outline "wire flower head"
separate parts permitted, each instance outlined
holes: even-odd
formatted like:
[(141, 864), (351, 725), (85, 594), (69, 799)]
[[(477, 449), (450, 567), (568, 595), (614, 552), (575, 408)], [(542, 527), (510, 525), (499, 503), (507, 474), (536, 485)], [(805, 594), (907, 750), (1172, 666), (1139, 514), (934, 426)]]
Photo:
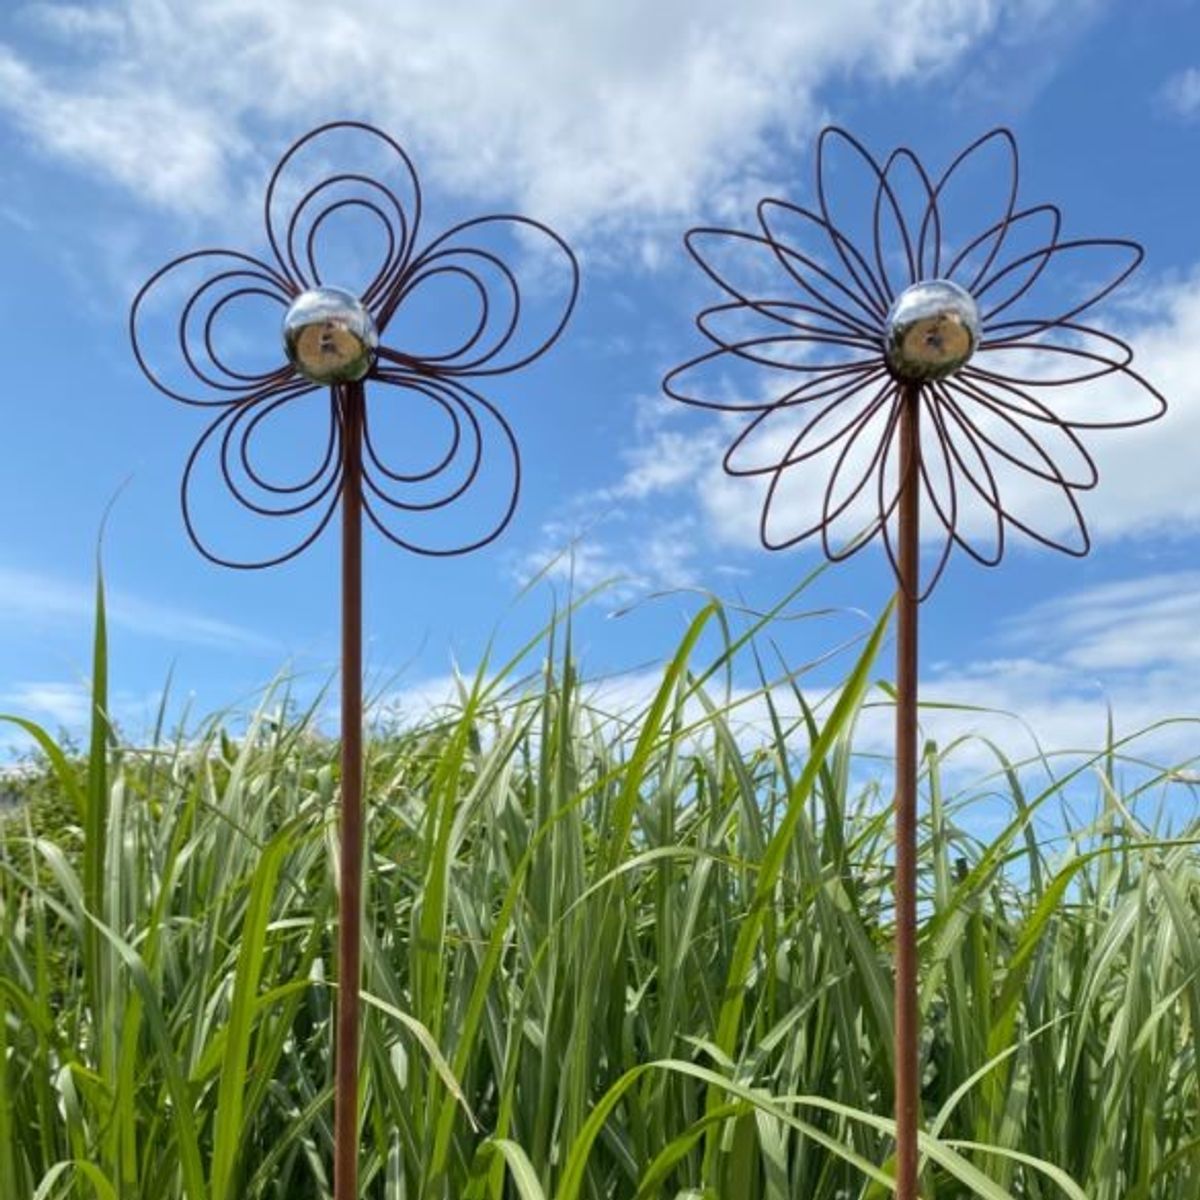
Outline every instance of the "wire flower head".
[(818, 138), (815, 209), (768, 197), (757, 205), (757, 231), (696, 227), (684, 237), (688, 252), (730, 299), (701, 310), (695, 322), (712, 347), (669, 373), (663, 385), (669, 396), (690, 405), (754, 416), (736, 435), (722, 462), (727, 474), (768, 480), (758, 530), (767, 549), (782, 549), (818, 535), (827, 558), (842, 561), (879, 536), (899, 580), (895, 522), (900, 491), (900, 414), (906, 401), (918, 405), (922, 444), (916, 456), (924, 529), (937, 534), (937, 545), (924, 564), (918, 593), (923, 600), (939, 581), (955, 545), (984, 566), (1000, 562), (1010, 527), (1066, 554), (1086, 555), (1091, 543), (1076, 494), (1098, 484), (1098, 470), (1077, 431), (1131, 427), (1157, 419), (1167, 410), (1164, 398), (1131, 367), (1134, 352), (1124, 341), (1077, 320), (1129, 277), (1144, 256), (1140, 244), (1122, 239), (1062, 239), (1062, 213), (1051, 203), (1018, 207), (1018, 148), (1008, 129), (993, 129), (962, 151), (936, 181), (909, 148), (897, 148), (882, 163), (846, 131), (830, 126)]
[[(291, 145), (270, 176), (264, 207), (269, 260), (232, 250), (208, 249), (181, 255), (156, 272), (138, 292), (130, 312), (130, 334), (137, 362), (156, 389), (181, 402), (218, 411), (188, 456), (180, 491), (188, 537), (208, 560), (232, 568), (260, 568), (290, 560), (312, 544), (330, 522), (346, 486), (359, 486), (366, 518), (391, 542), (422, 555), (463, 554), (494, 541), (513, 516), (520, 484), (520, 457), (514, 433), (499, 409), (473, 386), (476, 381), (520, 370), (551, 348), (567, 324), (579, 292), (579, 264), (567, 243), (548, 226), (527, 217), (503, 213), (462, 221), (421, 246), (421, 190), (415, 167), (399, 143), (371, 125), (346, 120), (321, 126)], [(218, 553), (200, 531), (195, 486), (204, 458), (214, 458), (232, 506), (258, 515), (292, 519), (283, 545), (264, 557)], [(388, 385), (388, 392), (368, 399), (364, 412), (361, 480), (343, 479), (344, 388), (364, 379)], [(447, 519), (454, 502), (476, 487), (501, 497), (479, 526), (464, 533), (461, 515)], [(538, 292), (549, 292), (534, 326), (524, 299), (531, 283), (521, 273), (537, 272)], [(356, 162), (343, 170), (329, 167), (333, 151)], [(359, 237), (331, 238), (350, 218)], [(289, 467), (299, 453), (309, 455), (305, 469)]]

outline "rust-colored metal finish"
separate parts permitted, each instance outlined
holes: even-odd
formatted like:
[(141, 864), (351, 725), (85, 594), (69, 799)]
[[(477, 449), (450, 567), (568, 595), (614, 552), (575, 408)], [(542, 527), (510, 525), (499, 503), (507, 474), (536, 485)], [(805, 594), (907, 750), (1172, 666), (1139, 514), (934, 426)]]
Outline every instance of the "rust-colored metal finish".
[(900, 1200), (916, 1200), (918, 1169), (917, 1138), (920, 1107), (919, 1021), (917, 939), (918, 835), (917, 813), (918, 737), (917, 688), (919, 675), (917, 578), (919, 570), (920, 466), (921, 458), (919, 393), (911, 386), (904, 390), (899, 424), (900, 462), (898, 530), (897, 664), (896, 749), (894, 816), (895, 836), (895, 992), (894, 999), (895, 1043), (896, 1193)]
[(361, 478), (365, 399), (361, 383), (351, 383), (338, 388), (343, 428), (343, 475), (348, 482), (342, 500), (341, 769), (341, 805), (335, 1079), (335, 1197), (357, 1197), (358, 1121), (359, 996), (361, 969), (364, 840), (362, 714), (362, 511)]
[[(999, 564), (1013, 530), (1062, 552), (1082, 557), (1091, 544), (1076, 494), (1096, 487), (1099, 473), (1079, 431), (1126, 428), (1155, 420), (1167, 409), (1165, 399), (1131, 367), (1133, 350), (1125, 341), (1077, 320), (1130, 276), (1144, 256), (1140, 244), (1124, 239), (1063, 239), (1061, 212), (1049, 203), (1019, 207), (1017, 146), (1009, 130), (995, 129), (968, 146), (937, 179), (903, 146), (880, 162), (846, 131), (829, 127), (818, 138), (816, 209), (769, 197), (759, 202), (757, 230), (695, 227), (684, 238), (691, 257), (728, 298), (699, 312), (695, 323), (711, 347), (666, 375), (664, 390), (685, 404), (751, 417), (723, 456), (727, 474), (767, 481), (758, 532), (766, 549), (784, 549), (816, 537), (829, 560), (842, 561), (879, 538), (897, 577), (898, 429), (907, 381), (893, 374), (886, 348), (888, 314), (899, 295), (921, 281), (946, 281), (964, 289), (978, 304), (983, 336), (969, 361), (951, 376), (918, 381), (927, 445), (919, 477), (927, 540), (937, 545), (916, 586), (921, 599), (931, 594), (956, 547), (984, 566)], [(946, 247), (948, 215), (960, 178), (986, 155), (1000, 164), (997, 211)], [(865, 247), (838, 223), (829, 159), (839, 154), (838, 178), (855, 171), (873, 192)], [(816, 520), (796, 520), (802, 505), (787, 502), (786, 487), (807, 473), (821, 481)], [(1081, 296), (1056, 285), (1052, 266), (1060, 263), (1067, 278), (1079, 269), (1089, 283)], [(1075, 384), (1106, 381), (1102, 403), (1079, 401)], [(1035, 514), (1026, 494), (1032, 483), (1045, 498)], [(731, 380), (744, 382), (731, 399)]]
[[(304, 135), (287, 150), (269, 179), (264, 206), (268, 259), (216, 248), (181, 255), (153, 274), (133, 300), (129, 326), (134, 355), (153, 386), (178, 402), (216, 411), (187, 458), (180, 486), (184, 525), (196, 549), (213, 564), (261, 570), (296, 558), (327, 529), (340, 505), (342, 520), (342, 770), (335, 1071), (335, 1200), (357, 1200), (359, 1005), (363, 868), (362, 531), (366, 523), (402, 550), (437, 557), (465, 554), (494, 541), (513, 517), (522, 470), (515, 434), (500, 409), (478, 389), (478, 382), (523, 369), (558, 342), (579, 297), (579, 266), (572, 249), (552, 228), (522, 215), (498, 214), (462, 221), (421, 245), (422, 194), (415, 168), (398, 141), (361, 122), (334, 122)], [(217, 532), (227, 535), (236, 515), (267, 516), (282, 535), (268, 553), (218, 549), (198, 510), (216, 494), (230, 503)], [(357, 290), (331, 279), (323, 257), (331, 230), (349, 217), (365, 223), (375, 236), (373, 255), (357, 242), (343, 261), (344, 272), (367, 260)], [(232, 353), (249, 340), (225, 329), (231, 312), (257, 304), (279, 314), (274, 351), (235, 364)], [(355, 348), (344, 370), (322, 375), (313, 365), (328, 348), (344, 354)], [(481, 522), (469, 529), (460, 503), (470, 491), (489, 501)], [(540, 322), (525, 302), (524, 269), (537, 274)], [(205, 461), (225, 487), (197, 492)], [(327, 164), (352, 151), (363, 163), (333, 171)], [(373, 402), (365, 384), (387, 387), (387, 402)], [(173, 316), (155, 332), (153, 319), (164, 310)], [(428, 450), (430, 423), (441, 430)], [(397, 463), (395, 452), (424, 456)], [(287, 452), (269, 446), (283, 434)], [(426, 437), (409, 436), (424, 421)], [(405, 436), (386, 438), (389, 425)], [(357, 314), (350, 325), (337, 314)]]
[[(260, 259), (237, 250), (206, 249), (179, 256), (154, 273), (134, 298), (129, 333), (137, 361), (153, 386), (177, 401), (216, 412), (188, 456), (180, 488), (186, 532), (199, 552), (218, 565), (248, 570), (278, 565), (302, 553), (331, 523), (343, 492), (342, 422), (334, 391), (302, 376), (283, 354), (282, 320), (298, 296), (331, 283), (324, 253), (333, 230), (358, 218), (377, 236), (376, 261), (361, 265), (365, 250), (341, 263), (362, 277), (353, 293), (369, 313), (382, 341), (365, 379), (390, 391), (386, 403), (367, 395), (363, 413), (362, 498), (364, 521), (400, 548), (438, 558), (481, 549), (500, 535), (515, 510), (522, 470), (516, 438), (505, 416), (474, 384), (524, 368), (555, 344), (572, 314), (579, 292), (579, 265), (569, 245), (548, 226), (525, 216), (506, 214), (464, 220), (421, 245), (422, 194), (415, 168), (400, 144), (382, 131), (358, 122), (335, 122), (309, 132), (286, 152), (270, 177), (263, 211), (271, 258)], [(239, 512), (276, 518), (281, 540), (269, 555), (220, 550), (197, 508), (205, 458), (223, 480), (231, 505), (226, 524)], [(253, 320), (256, 306), (278, 316), (281, 333), (270, 353), (255, 351), (244, 364), (231, 359), (243, 338), (231, 337), (225, 323), (240, 310)], [(417, 462), (394, 462), (385, 433), (416, 421), (442, 424), (442, 439)], [(491, 491), (479, 528), (463, 531), (459, 499)], [(524, 270), (536, 275), (545, 315), (536, 325), (525, 301)], [(340, 151), (366, 159), (362, 170), (329, 170)], [(273, 438), (292, 443), (285, 461), (270, 452)], [(458, 313), (457, 328), (443, 329), (447, 312)], [(154, 328), (163, 311), (178, 316)], [(388, 338), (401, 325), (401, 341)]]
[[(1128, 278), (1144, 257), (1140, 244), (1124, 239), (1062, 238), (1062, 213), (1053, 204), (1020, 204), (1017, 143), (1008, 129), (994, 129), (966, 147), (937, 178), (904, 146), (879, 160), (845, 130), (827, 127), (817, 139), (815, 197), (809, 207), (770, 197), (758, 202), (756, 229), (692, 228), (683, 239), (689, 254), (726, 298), (700, 311), (695, 324), (709, 346), (666, 376), (663, 390), (683, 403), (749, 418), (723, 455), (727, 474), (766, 481), (758, 533), (766, 549), (784, 549), (815, 538), (830, 561), (844, 560), (875, 540), (882, 542), (897, 584), (895, 1065), (897, 1197), (917, 1200), (920, 1077), (917, 944), (918, 614), (957, 548), (982, 565), (998, 565), (1014, 529), (1050, 548), (1081, 557), (1091, 546), (1077, 495), (1098, 485), (1098, 470), (1080, 432), (1131, 427), (1155, 420), (1167, 409), (1163, 396), (1133, 369), (1129, 344), (1078, 319)], [(983, 204), (979, 182), (963, 183), (982, 166), (1000, 172), (989, 216), (955, 227), (956, 192), (963, 191), (972, 215)], [(834, 191), (857, 175), (866, 204), (847, 205)]]

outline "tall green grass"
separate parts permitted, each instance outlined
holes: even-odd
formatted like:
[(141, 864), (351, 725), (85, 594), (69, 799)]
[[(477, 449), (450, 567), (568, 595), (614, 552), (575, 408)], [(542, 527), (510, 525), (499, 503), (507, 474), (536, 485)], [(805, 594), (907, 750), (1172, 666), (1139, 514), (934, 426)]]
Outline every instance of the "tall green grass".
[[(699, 610), (643, 710), (619, 718), (599, 710), (578, 678), (563, 620), (513, 661), (464, 680), (450, 710), (369, 739), (369, 862), (362, 1098), (362, 1195), (392, 1200), (865, 1199), (890, 1195), (892, 1031), (889, 815), (854, 754), (856, 720), (890, 666), (878, 660), (888, 615), (858, 645), (842, 686), (815, 712), (796, 681), (764, 683), (756, 698), (769, 727), (753, 742), (738, 728), (745, 696), (727, 689), (732, 670), (754, 670), (764, 621), (733, 634), (728, 613), (711, 603)], [(0, 1199), (303, 1200), (331, 1195), (331, 1017), (335, 996), (337, 746), (319, 733), (314, 710), (280, 721), (291, 700), (280, 683), (236, 737), (223, 717), (172, 741), (159, 728), (148, 749), (120, 743), (108, 721), (102, 592), (97, 620), (93, 735), (84, 755), (66, 754), (43, 729), (15, 717), (42, 753), (41, 796), (0, 828)], [(1118, 746), (1026, 795), (1026, 774), (999, 754), (986, 791), (1012, 820), (988, 842), (969, 835), (972, 792), (946, 794), (950, 748), (927, 743), (923, 759), (924, 1196), (1096, 1200), (1196, 1200), (1200, 1187), (1200, 866), (1191, 828), (1166, 841), (1142, 826), (1118, 786)], [(1085, 785), (1097, 791), (1099, 819), (1048, 849), (1037, 842), (1036, 817)], [(714, 635), (725, 647), (713, 662), (701, 656)], [(521, 682), (525, 661), (545, 666)]]

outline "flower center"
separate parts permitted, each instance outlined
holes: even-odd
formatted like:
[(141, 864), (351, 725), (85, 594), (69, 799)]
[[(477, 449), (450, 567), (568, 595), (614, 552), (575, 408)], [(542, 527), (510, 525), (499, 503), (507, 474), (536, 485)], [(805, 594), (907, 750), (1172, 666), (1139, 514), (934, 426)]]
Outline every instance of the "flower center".
[(919, 282), (905, 289), (893, 302), (885, 320), (884, 340), (886, 360), (894, 377), (903, 382), (914, 383), (945, 378), (964, 366), (978, 346), (981, 326), (978, 304), (967, 291), (951, 281), (939, 279)]
[(330, 385), (361, 380), (369, 372), (378, 342), (378, 332), (372, 315), (356, 296), (341, 288), (321, 286), (301, 292), (289, 306), (283, 322), (284, 345), (289, 360), (298, 372), (313, 383)]

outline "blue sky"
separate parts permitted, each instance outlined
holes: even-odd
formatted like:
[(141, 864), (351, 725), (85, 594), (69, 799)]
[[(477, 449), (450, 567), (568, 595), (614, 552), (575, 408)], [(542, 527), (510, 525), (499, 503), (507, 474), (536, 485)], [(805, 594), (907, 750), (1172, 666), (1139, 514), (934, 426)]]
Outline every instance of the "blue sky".
[[(923, 615), (925, 696), (990, 704), (1019, 714), (1052, 747), (1096, 744), (1110, 703), (1120, 730), (1200, 711), (1195, 679), (1200, 661), (1200, 498), (1195, 468), (1200, 427), (1200, 3), (1170, 0), (1133, 5), (1097, 0), (844, 0), (836, 5), (714, 0), (406, 4), (366, 0), (331, 11), (279, 0), (110, 0), (85, 5), (12, 1), (0, 13), (0, 312), (6, 325), (5, 470), (0, 475), (0, 708), (71, 727), (82, 714), (94, 544), (103, 509), (119, 487), (105, 547), (113, 623), (116, 711), (135, 732), (173, 665), (178, 693), (201, 710), (243, 702), (287, 664), (315, 688), (336, 665), (337, 539), (329, 535), (295, 564), (253, 575), (212, 568), (185, 541), (176, 482), (203, 416), (157, 395), (136, 371), (124, 328), (138, 284), (172, 255), (209, 245), (266, 253), (258, 204), (273, 161), (307, 127), (336, 117), (370, 120), (400, 139), (415, 158), (427, 196), (425, 237), (466, 216), (513, 209), (552, 223), (575, 244), (585, 269), (581, 303), (561, 344), (524, 374), (498, 378), (486, 390), (514, 424), (526, 465), (520, 508), (501, 542), (462, 561), (414, 559), (373, 538), (367, 550), (368, 657), (374, 674), (410, 709), (439, 692), (454, 663), (473, 668), (490, 637), (511, 648), (565, 596), (571, 566), (578, 586), (618, 581), (580, 616), (576, 644), (591, 675), (628, 671), (617, 690), (635, 698), (682, 631), (700, 588), (757, 608), (773, 603), (818, 562), (816, 548), (769, 555), (756, 546), (757, 485), (720, 475), (726, 425), (660, 395), (663, 372), (701, 349), (690, 319), (715, 293), (681, 250), (683, 229), (706, 220), (748, 229), (759, 196), (812, 200), (815, 133), (829, 120), (848, 127), (881, 156), (904, 140), (935, 170), (992, 125), (1010, 125), (1020, 145), (1022, 201), (1059, 203), (1068, 237), (1133, 237), (1147, 244), (1146, 264), (1093, 321), (1133, 340), (1140, 369), (1168, 395), (1169, 416), (1136, 434), (1098, 433), (1088, 439), (1103, 478), (1083, 502), (1096, 547), (1083, 562), (1016, 544), (997, 571), (957, 558)], [(821, 576), (799, 603), (832, 616), (780, 626), (777, 639), (790, 662), (811, 660), (856, 631), (887, 602), (891, 576), (874, 549)], [(1029, 744), (1019, 722), (978, 720), (1021, 753)], [(1179, 726), (1162, 752), (1188, 755), (1193, 735)], [(523, 583), (550, 563), (544, 583), (518, 600)], [(833, 683), (836, 663), (814, 677)]]

